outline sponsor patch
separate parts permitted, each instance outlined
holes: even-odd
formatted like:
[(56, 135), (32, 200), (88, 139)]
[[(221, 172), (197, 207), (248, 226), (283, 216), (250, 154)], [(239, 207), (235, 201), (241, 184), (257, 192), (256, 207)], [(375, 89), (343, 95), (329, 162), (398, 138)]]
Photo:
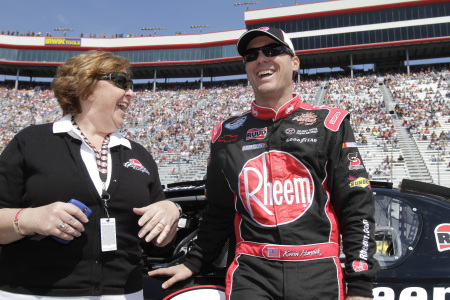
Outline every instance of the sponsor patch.
[(261, 143), (259, 144), (247, 145), (242, 147), (242, 151), (253, 150), (266, 148), (267, 146), (267, 144), (265, 143)]
[(357, 178), (357, 179), (351, 176), (349, 178), (350, 182), (349, 186), (351, 187), (349, 188), (360, 187), (364, 187), (362, 188), (369, 187), (371, 190), (370, 182), (367, 178), (361, 177)]
[(349, 148), (353, 148), (357, 147), (356, 148), (358, 147), (356, 142), (346, 142), (342, 144), (342, 149)]
[(237, 140), (238, 135), (223, 135), (225, 136), (221, 136), (218, 140), (218, 142), (225, 142), (223, 143), (233, 142)]
[(318, 133), (318, 129), (316, 128), (312, 128), (304, 130), (297, 130), (293, 128), (289, 128), (285, 130), (286, 134), (290, 135), (294, 134), (301, 135), (316, 134)]
[(299, 116), (295, 116), (293, 119), (293, 121), (298, 121), (300, 125), (313, 125), (317, 120), (317, 115), (311, 112), (307, 112), (309, 113), (304, 113)]
[(330, 112), (326, 118), (324, 122), (325, 126), (331, 130), (333, 131), (337, 131), (340, 125), (348, 113), (344, 110), (333, 108), (326, 108), (330, 110)]
[(341, 112), (336, 112), (333, 116), (329, 122), (330, 124), (334, 125), (338, 119), (341, 114)]
[(289, 134), (290, 135), (294, 134), (296, 130), (293, 128), (289, 128), (285, 130), (286, 134)]
[(363, 228), (364, 234), (362, 242), (362, 245), (359, 256), (361, 259), (366, 260), (368, 259), (369, 244), (370, 236), (370, 224), (365, 218), (363, 221)]
[(132, 168), (132, 169), (140, 171), (149, 175), (150, 175), (150, 172), (136, 159), (130, 159), (129, 161), (124, 163), (124, 167), (128, 168)]
[(285, 111), (286, 114), (291, 114), (294, 110), (294, 105), (292, 104), (288, 106)]
[(246, 137), (246, 141), (254, 139), (263, 139), (266, 137), (267, 133), (267, 127), (263, 128), (257, 128), (249, 129), (247, 132)]
[(224, 127), (230, 130), (233, 130), (238, 128), (243, 125), (247, 117), (245, 116), (243, 117), (241, 117), (234, 120), (229, 123), (225, 124)]
[(353, 170), (364, 169), (364, 167), (361, 163), (361, 161), (358, 157), (358, 153), (356, 152), (352, 152), (347, 155), (347, 157), (349, 160), (350, 161), (349, 170)]
[(361, 260), (356, 260), (352, 262), (352, 267), (355, 272), (359, 272), (366, 271), (368, 270), (368, 266), (366, 262)]
[(435, 236), (438, 250), (441, 252), (445, 251), (450, 250), (450, 223), (439, 224), (435, 229)]
[(285, 142), (291, 142), (304, 143), (308, 142), (312, 143), (316, 143), (317, 141), (317, 139), (313, 138), (289, 138), (285, 140), (287, 141)]
[(258, 110), (254, 107), (252, 107), (252, 111), (251, 111), (253, 116), (257, 117), (258, 115)]
[[(245, 163), (239, 175), (239, 198), (252, 219), (259, 224), (270, 227), (290, 223), (300, 218), (310, 207), (313, 201), (314, 189), (314, 182), (310, 173), (303, 163), (289, 153), (278, 151), (265, 152), (256, 157), (252, 158)], [(268, 162), (270, 162), (271, 167), (268, 167)]]

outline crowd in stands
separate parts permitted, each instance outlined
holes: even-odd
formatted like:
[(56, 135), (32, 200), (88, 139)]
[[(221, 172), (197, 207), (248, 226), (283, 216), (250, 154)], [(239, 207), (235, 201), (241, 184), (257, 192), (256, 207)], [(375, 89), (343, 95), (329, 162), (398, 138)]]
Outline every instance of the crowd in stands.
[[(425, 71), (415, 72), (409, 78), (402, 77), (398, 74), (388, 76), (393, 90), (393, 94), (396, 99), (396, 111), (403, 119), (403, 125), (417, 140), (424, 141), (430, 141), (426, 150), (440, 150), (443, 157), (449, 153), (449, 148), (450, 132), (443, 129), (443, 125), (450, 122), (450, 72), (446, 69), (433, 69)], [(441, 124), (444, 119), (445, 124)]]
[[(369, 72), (358, 74), (352, 79), (348, 74), (333, 73), (329, 76), (302, 76), (300, 84), (293, 84), (293, 91), (299, 94), (302, 101), (314, 105), (319, 87), (326, 83), (326, 94), (320, 104), (333, 107), (339, 107), (349, 111), (357, 142), (364, 160), (372, 161), (375, 156), (377, 160), (369, 166), (370, 177), (389, 181), (393, 164), (405, 164), (398, 138), (398, 130), (406, 129), (419, 140), (427, 140), (429, 150), (438, 151), (433, 153), (434, 159), (442, 161), (450, 169), (450, 156), (449, 149), (450, 131), (444, 125), (450, 122), (450, 100), (449, 70), (444, 69), (420, 69), (409, 75), (401, 71), (391, 72), (384, 75), (384, 80), (391, 90), (397, 116), (402, 119), (403, 128), (396, 128), (393, 123), (393, 115), (386, 110), (387, 104), (378, 87), (378, 79), (376, 74)], [(196, 84), (182, 84), (160, 85), (155, 93), (144, 85), (136, 90), (137, 97), (128, 110), (126, 123), (121, 132), (127, 137), (141, 143), (151, 152), (160, 168), (167, 167), (171, 175), (181, 180), (193, 180), (202, 178), (186, 178), (183, 170), (176, 166), (181, 163), (190, 164), (197, 162), (206, 168), (206, 157), (209, 151), (210, 133), (212, 127), (229, 116), (239, 114), (249, 109), (253, 94), (251, 87), (244, 81), (206, 83), (201, 91)], [(49, 87), (23, 86), (16, 90), (5, 83), (0, 89), (1, 106), (0, 121), (0, 152), (18, 131), (28, 125), (54, 121), (61, 116), (61, 111)]]
[[(81, 37), (98, 38), (116, 38), (133, 37), (137, 37), (152, 36), (151, 34), (137, 33), (130, 33), (126, 34), (122, 33), (114, 33), (109, 36), (105, 33), (101, 34), (91, 33), (87, 34), (83, 33), (81, 33), (77, 36)], [(52, 35), (49, 31), (44, 34), (39, 31), (33, 31), (21, 32), (18, 30), (1, 30), (0, 34), (4, 35), (21, 36), (42, 36), (51, 37)], [(173, 34), (178, 35), (182, 35), (181, 31), (177, 31)], [(56, 35), (58, 36), (62, 35), (66, 37), (67, 33), (68, 32), (63, 33)]]
[[(25, 33), (18, 30), (2, 30), (1, 33), (3, 35), (24, 36), (40, 36), (43, 34), (39, 31), (29, 31)], [(50, 33), (48, 32), (47, 31), (46, 36), (50, 36)]]
[(38, 86), (32, 89), (26, 88), (15, 90), (13, 88), (6, 86), (0, 86), (0, 151), (4, 151), (2, 150), (18, 131), (27, 126), (34, 124), (38, 124), (46, 122), (53, 122), (58, 117), (55, 113), (55, 109), (59, 107), (53, 95), (53, 92), (47, 88), (42, 90)]

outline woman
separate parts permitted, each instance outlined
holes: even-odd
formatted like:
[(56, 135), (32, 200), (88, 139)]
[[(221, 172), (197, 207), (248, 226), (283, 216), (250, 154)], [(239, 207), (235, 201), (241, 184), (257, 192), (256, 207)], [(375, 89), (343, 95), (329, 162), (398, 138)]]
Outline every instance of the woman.
[[(120, 299), (142, 299), (141, 242), (151, 242), (160, 247), (167, 245), (175, 235), (180, 212), (173, 202), (165, 200), (155, 162), (149, 153), (140, 145), (121, 136), (118, 131), (123, 125), (127, 108), (135, 95), (129, 73), (130, 64), (128, 60), (102, 51), (91, 51), (71, 58), (59, 68), (52, 85), (56, 97), (65, 115), (55, 123), (28, 127), (19, 133), (8, 145), (0, 157), (0, 242), (2, 249), (0, 256), (0, 299), (57, 299), (62, 296), (83, 299), (115, 300)], [(93, 213), (87, 218), (83, 210), (67, 202), (74, 198), (85, 205)]]

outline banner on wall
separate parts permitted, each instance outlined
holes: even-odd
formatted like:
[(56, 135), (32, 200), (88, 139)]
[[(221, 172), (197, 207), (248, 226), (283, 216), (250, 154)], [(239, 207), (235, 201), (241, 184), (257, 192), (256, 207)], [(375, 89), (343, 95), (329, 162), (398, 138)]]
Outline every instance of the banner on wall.
[(81, 38), (45, 38), (45, 45), (48, 46), (81, 46)]

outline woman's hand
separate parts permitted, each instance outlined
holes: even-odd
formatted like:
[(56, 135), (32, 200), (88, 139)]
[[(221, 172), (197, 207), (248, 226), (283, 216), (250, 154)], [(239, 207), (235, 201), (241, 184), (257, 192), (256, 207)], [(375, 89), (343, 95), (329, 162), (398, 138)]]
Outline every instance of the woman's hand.
[[(157, 246), (161, 247), (167, 245), (172, 240), (176, 233), (180, 216), (179, 210), (173, 202), (168, 200), (163, 200), (141, 208), (133, 208), (134, 213), (141, 216), (137, 224), (142, 227), (138, 234), (140, 238), (145, 237), (145, 241), (149, 242), (151, 241)], [(158, 239), (154, 240), (155, 236)]]
[(83, 223), (87, 223), (88, 219), (84, 213), (76, 206), (70, 203), (56, 202), (51, 204), (34, 208), (26, 208), (20, 215), (19, 222), (22, 232), (26, 235), (38, 234), (47, 236), (52, 235), (68, 241), (80, 236), (84, 229)]
[(177, 282), (187, 279), (193, 275), (193, 272), (189, 269), (183, 264), (179, 264), (168, 268), (162, 268), (152, 271), (151, 271), (147, 274), (150, 276), (169, 276), (170, 278), (162, 284), (162, 289), (166, 289), (170, 287)]

